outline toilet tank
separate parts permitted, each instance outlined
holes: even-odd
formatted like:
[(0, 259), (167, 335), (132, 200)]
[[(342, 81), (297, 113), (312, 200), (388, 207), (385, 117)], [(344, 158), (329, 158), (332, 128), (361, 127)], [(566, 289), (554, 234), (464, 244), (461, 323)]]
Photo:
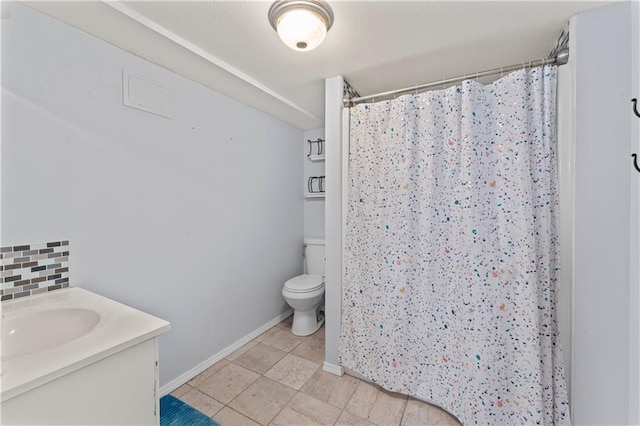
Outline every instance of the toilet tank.
[(325, 241), (322, 239), (309, 238), (304, 240), (305, 262), (306, 270), (306, 274), (313, 275), (318, 275), (325, 276)]

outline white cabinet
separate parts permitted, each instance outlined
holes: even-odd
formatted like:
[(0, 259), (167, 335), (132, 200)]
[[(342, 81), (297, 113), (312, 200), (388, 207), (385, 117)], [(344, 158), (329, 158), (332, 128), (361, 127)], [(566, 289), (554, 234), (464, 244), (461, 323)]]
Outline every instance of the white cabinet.
[[(159, 421), (158, 366), (157, 336), (171, 328), (168, 322), (112, 300), (78, 287), (64, 289), (3, 302), (2, 309), (3, 340), (3, 351), (1, 385), (0, 424), (29, 425), (157, 425)], [(100, 319), (86, 328), (86, 317), (77, 312), (91, 312)], [(81, 332), (69, 335), (70, 329)]]
[(1, 423), (15, 425), (63, 425), (155, 425), (159, 424), (158, 387), (158, 367), (157, 338), (154, 337), (88, 365), (8, 400), (2, 403)]

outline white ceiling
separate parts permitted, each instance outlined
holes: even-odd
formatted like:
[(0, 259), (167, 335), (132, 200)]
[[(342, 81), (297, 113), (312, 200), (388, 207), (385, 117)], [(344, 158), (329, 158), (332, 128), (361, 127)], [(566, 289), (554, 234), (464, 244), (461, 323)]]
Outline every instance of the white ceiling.
[(562, 29), (573, 14), (609, 3), (605, 1), (334, 1), (329, 0), (335, 15), (335, 22), (322, 45), (310, 52), (294, 52), (282, 43), (267, 21), (267, 14), (271, 1), (140, 1), (26, 2), (30, 6), (117, 46), (303, 129), (323, 127), (324, 107), (324, 79), (342, 74), (362, 96), (546, 57)]

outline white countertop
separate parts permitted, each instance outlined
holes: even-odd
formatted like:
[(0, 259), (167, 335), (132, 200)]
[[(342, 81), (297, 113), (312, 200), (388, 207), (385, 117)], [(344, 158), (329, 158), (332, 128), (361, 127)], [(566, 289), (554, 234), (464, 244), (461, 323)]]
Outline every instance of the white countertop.
[(75, 339), (51, 348), (23, 355), (7, 357), (1, 361), (0, 389), (2, 402), (50, 381), (158, 335), (170, 329), (171, 323), (78, 287), (69, 288), (15, 300), (2, 302), (2, 318), (12, 318), (52, 309), (82, 309), (96, 312), (100, 316), (98, 324), (86, 334)]

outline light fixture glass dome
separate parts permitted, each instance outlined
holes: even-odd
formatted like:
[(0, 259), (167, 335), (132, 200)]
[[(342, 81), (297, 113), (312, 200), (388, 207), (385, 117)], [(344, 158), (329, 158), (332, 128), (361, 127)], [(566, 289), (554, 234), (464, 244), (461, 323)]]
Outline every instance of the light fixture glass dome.
[(282, 41), (289, 47), (295, 50), (302, 51), (308, 51), (317, 47), (324, 39), (333, 22), (333, 14), (327, 3), (321, 0), (279, 0), (272, 5), (269, 11), (269, 20), (272, 26), (277, 32)]
[(318, 46), (324, 39), (327, 32), (325, 24), (317, 15), (310, 11), (302, 9), (294, 9), (284, 14), (278, 22), (277, 27), (277, 31), (279, 36), (284, 43), (291, 48), (297, 50), (311, 50)]

